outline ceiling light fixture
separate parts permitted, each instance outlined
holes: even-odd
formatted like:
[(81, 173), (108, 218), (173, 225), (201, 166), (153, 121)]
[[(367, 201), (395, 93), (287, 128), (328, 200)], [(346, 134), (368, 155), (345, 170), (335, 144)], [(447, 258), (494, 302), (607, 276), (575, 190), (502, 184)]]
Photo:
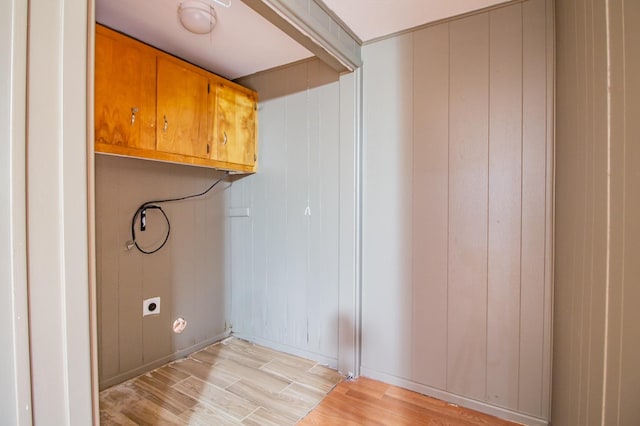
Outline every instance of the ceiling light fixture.
[[(206, 34), (211, 32), (217, 23), (217, 15), (210, 1), (198, 0), (185, 0), (179, 4), (178, 13), (181, 24), (188, 30), (193, 33), (200, 34)], [(212, 0), (225, 7), (230, 7), (232, 0)]]

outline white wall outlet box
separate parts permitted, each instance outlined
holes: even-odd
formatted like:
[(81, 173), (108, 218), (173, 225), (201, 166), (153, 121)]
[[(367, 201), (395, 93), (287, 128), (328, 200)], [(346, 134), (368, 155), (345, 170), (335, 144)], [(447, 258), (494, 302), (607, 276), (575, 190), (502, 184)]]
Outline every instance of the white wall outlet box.
[(143, 317), (151, 315), (156, 315), (160, 313), (160, 297), (156, 297), (152, 298), (146, 299), (143, 302)]

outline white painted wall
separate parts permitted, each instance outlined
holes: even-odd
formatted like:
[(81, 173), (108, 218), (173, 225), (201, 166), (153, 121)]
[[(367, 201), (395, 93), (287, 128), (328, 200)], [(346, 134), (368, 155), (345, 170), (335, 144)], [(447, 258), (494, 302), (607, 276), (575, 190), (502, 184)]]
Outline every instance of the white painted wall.
[(362, 339), (362, 374), (496, 415), (529, 424), (546, 425), (549, 416), (550, 374), (552, 175), (552, 1), (529, 0), (365, 45), (363, 49), (364, 73)]
[(33, 417), (35, 424), (92, 424), (92, 394), (90, 365), (88, 241), (87, 222), (87, 52), (88, 2), (80, 0), (31, 0), (29, 4), (29, 38), (27, 180), (29, 265), (30, 329)]
[(10, 425), (31, 425), (31, 413), (27, 297), (26, 260), (25, 150), (26, 69), (27, 41), (27, 2), (13, 0), (0, 3), (0, 138), (3, 142), (0, 146), (0, 283), (0, 322), (3, 326), (0, 330), (0, 423)]

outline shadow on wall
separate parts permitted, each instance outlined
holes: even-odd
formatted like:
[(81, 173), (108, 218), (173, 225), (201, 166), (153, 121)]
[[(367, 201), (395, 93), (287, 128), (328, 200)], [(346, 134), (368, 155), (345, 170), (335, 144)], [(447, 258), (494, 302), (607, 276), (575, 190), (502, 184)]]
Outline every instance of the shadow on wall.
[(290, 64), (282, 67), (241, 78), (235, 81), (240, 84), (258, 92), (261, 103), (262, 102), (295, 94), (319, 87), (339, 80), (339, 74), (315, 57)]

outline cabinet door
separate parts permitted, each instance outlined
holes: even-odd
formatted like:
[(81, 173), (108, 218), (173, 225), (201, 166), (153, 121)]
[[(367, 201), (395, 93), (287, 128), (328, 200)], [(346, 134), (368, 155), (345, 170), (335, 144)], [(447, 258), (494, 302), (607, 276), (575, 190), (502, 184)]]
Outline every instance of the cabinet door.
[(197, 72), (188, 64), (160, 56), (157, 59), (157, 151), (203, 158), (212, 158), (212, 150), (208, 142), (207, 123), (208, 79), (205, 74)]
[(150, 150), (155, 149), (155, 140), (156, 68), (154, 52), (148, 47), (101, 26), (96, 26), (95, 72), (95, 141), (97, 145), (105, 144)]
[(252, 166), (255, 164), (256, 111), (256, 101), (253, 94), (246, 93), (223, 83), (218, 83), (216, 93), (216, 124), (215, 128), (218, 160), (230, 163)]

